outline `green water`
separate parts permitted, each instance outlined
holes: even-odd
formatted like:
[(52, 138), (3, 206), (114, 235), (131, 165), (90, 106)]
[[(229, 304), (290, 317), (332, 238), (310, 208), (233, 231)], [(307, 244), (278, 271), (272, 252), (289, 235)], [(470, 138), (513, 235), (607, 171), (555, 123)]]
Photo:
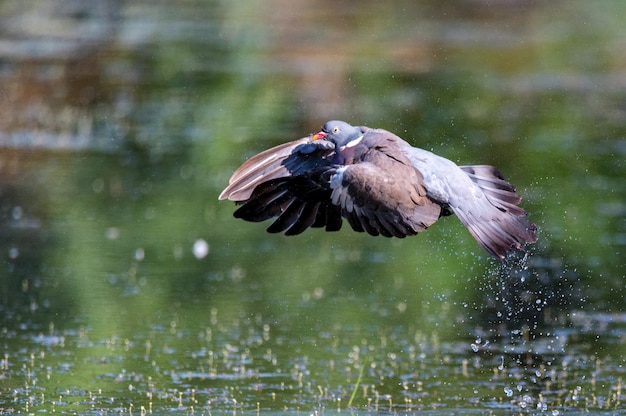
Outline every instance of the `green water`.
[[(275, 0), (266, 2), (224, 1), (162, 3), (102, 1), (98, 3), (1, 1), (4, 48), (0, 74), (0, 346), (0, 413), (118, 414), (323, 413), (545, 414), (623, 412), (626, 345), (625, 263), (626, 227), (626, 110), (625, 5), (621, 2), (447, 2), (340, 2)], [(297, 237), (265, 234), (265, 226), (233, 219), (234, 204), (216, 200), (233, 170), (255, 152), (317, 131), (327, 118), (389, 129), (412, 143), (462, 164), (493, 163), (514, 183), (539, 231), (539, 242), (523, 255), (502, 265), (488, 257), (454, 217), (444, 218), (420, 236), (403, 240), (368, 237), (345, 229), (335, 234), (312, 229)]]

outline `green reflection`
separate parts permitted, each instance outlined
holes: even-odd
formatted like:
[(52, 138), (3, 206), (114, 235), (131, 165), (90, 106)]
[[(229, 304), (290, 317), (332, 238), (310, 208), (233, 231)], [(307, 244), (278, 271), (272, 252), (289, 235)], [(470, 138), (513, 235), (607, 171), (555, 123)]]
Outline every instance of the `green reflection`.
[[(96, 50), (105, 70), (96, 74), (99, 99), (71, 114), (94, 116), (92, 134), (109, 145), (63, 152), (36, 148), (0, 150), (2, 286), (1, 319), (0, 408), (22, 412), (127, 413), (150, 409), (160, 412), (344, 411), (362, 370), (354, 408), (386, 412), (433, 410), (488, 411), (623, 410), (621, 382), (624, 350), (624, 119), (622, 2), (606, 2), (602, 8), (582, 2), (499, 6), (403, 2), (392, 9), (375, 2), (333, 5), (304, 2), (290, 7), (236, 1), (232, 2), (188, 2), (150, 7), (129, 4), (120, 24), (126, 31), (117, 46)], [(336, 234), (312, 230), (297, 238), (266, 234), (265, 226), (232, 219), (233, 205), (216, 201), (230, 174), (245, 158), (268, 147), (313, 132), (328, 117), (390, 129), (417, 146), (432, 150), (460, 163), (489, 163), (498, 166), (524, 196), (524, 206), (541, 228), (541, 239), (526, 262), (504, 270), (484, 254), (455, 218), (445, 218), (420, 237), (398, 240), (367, 237), (344, 229)], [(200, 238), (209, 244), (206, 257), (196, 258), (192, 248)], [(154, 36), (139, 37), (157, 16), (160, 20)]]

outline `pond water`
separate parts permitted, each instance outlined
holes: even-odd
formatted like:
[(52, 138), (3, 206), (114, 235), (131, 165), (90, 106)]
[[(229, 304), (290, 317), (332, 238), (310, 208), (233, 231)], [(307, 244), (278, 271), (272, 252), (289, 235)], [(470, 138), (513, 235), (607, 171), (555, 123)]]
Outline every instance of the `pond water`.
[[(626, 273), (624, 249), (626, 245), (626, 2), (585, 2), (398, 1), (394, 3), (314, 0), (137, 2), (8, 0), (0, 3), (0, 275), (0, 413), (117, 414), (389, 413), (504, 414), (620, 413), (626, 411)], [(295, 238), (265, 233), (266, 226), (233, 219), (234, 204), (216, 199), (229, 177), (246, 158), (269, 147), (313, 133), (329, 118), (389, 129), (414, 144), (462, 164), (494, 164), (514, 183), (539, 231), (539, 242), (501, 264), (484, 253), (455, 217), (444, 218), (425, 233), (403, 240), (368, 237), (345, 229), (334, 234), (312, 229)]]

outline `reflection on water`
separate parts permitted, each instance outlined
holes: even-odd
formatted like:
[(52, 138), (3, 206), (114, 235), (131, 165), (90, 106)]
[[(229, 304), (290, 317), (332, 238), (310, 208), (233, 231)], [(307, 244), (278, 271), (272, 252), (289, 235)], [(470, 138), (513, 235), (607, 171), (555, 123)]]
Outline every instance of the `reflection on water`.
[[(267, 2), (190, 2), (156, 5), (141, 2), (7, 1), (0, 4), (0, 253), (3, 263), (0, 291), (0, 339), (5, 350), (0, 363), (0, 409), (9, 412), (114, 412), (326, 411), (351, 408), (383, 412), (430, 410), (547, 412), (623, 410), (624, 323), (625, 141), (624, 5), (619, 1), (598, 9), (583, 2), (540, 4), (513, 1), (497, 7), (483, 2), (401, 2), (392, 10), (377, 2), (275, 1)], [(233, 220), (234, 206), (216, 199), (231, 173), (245, 158), (265, 148), (319, 129), (331, 117), (390, 129), (412, 143), (462, 163), (488, 163), (498, 166), (518, 187), (533, 221), (540, 225), (540, 240), (528, 253), (501, 266), (487, 257), (454, 218), (415, 238), (395, 240), (313, 230), (294, 238), (264, 234), (264, 226)]]

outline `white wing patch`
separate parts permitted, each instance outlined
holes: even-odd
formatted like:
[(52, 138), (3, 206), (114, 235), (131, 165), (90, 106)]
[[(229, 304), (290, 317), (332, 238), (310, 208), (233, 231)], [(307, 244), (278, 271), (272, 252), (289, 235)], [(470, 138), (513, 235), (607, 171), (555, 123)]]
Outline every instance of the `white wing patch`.
[(351, 213), (353, 209), (353, 203), (352, 199), (348, 194), (343, 188), (343, 174), (348, 167), (349, 166), (344, 166), (338, 169), (331, 179), (330, 184), (332, 191), (331, 198), (331, 202), (335, 205), (342, 207), (346, 209)]

